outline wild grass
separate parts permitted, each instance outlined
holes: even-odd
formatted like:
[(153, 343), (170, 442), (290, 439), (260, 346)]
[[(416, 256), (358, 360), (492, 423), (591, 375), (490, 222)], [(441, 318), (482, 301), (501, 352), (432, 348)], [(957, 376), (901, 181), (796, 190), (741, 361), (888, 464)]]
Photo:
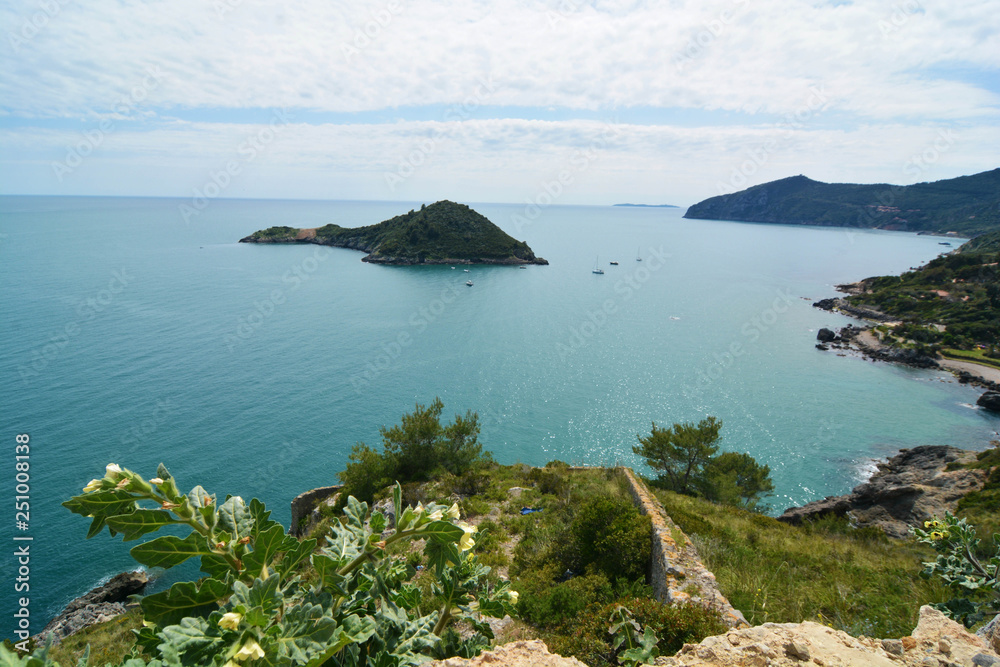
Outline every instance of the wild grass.
[(773, 518), (664, 491), (656, 492), (670, 517), (692, 538), (706, 566), (716, 575), (720, 589), (752, 625), (768, 622), (817, 621), (856, 636), (897, 637), (908, 635), (916, 625), (920, 605), (948, 600), (950, 594), (938, 581), (921, 579), (922, 561), (933, 560), (933, 552), (911, 540), (892, 540), (875, 529), (852, 529), (845, 520), (826, 520), (800, 527), (786, 525)]
[(142, 618), (137, 607), (123, 615), (97, 625), (91, 626), (65, 638), (58, 645), (53, 647), (50, 656), (58, 663), (64, 665), (75, 665), (83, 655), (88, 644), (90, 645), (89, 665), (120, 664), (128, 656), (134, 645), (134, 636), (132, 630), (141, 627)]

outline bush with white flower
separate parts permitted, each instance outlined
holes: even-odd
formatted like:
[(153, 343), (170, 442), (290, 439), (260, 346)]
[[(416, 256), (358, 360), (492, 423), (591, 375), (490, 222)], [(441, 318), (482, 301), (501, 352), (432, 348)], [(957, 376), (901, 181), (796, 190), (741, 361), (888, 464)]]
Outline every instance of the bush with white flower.
[(923, 575), (928, 577), (936, 575), (952, 588), (963, 592), (963, 596), (945, 602), (932, 605), (953, 619), (963, 622), (968, 628), (995, 614), (1000, 613), (1000, 534), (993, 535), (993, 555), (987, 560), (976, 555), (980, 539), (976, 537), (975, 528), (947, 512), (943, 520), (933, 519), (924, 523), (924, 529), (910, 528), (919, 541), (930, 545), (939, 553), (935, 562), (926, 562)]
[[(88, 539), (107, 529), (112, 536), (121, 535), (125, 541), (135, 540), (169, 526), (189, 527), (188, 536), (162, 535), (131, 548), (133, 558), (148, 568), (170, 568), (197, 557), (205, 576), (194, 582), (179, 582), (140, 601), (144, 627), (136, 631), (136, 648), (123, 667), (201, 665), (224, 667), (254, 667), (266, 665), (361, 666), (393, 667), (417, 664), (447, 654), (471, 657), (487, 646), (493, 635), (483, 616), (501, 617), (512, 612), (518, 597), (506, 581), (489, 582), (489, 567), (479, 564), (473, 552), (475, 527), (459, 523), (459, 506), (426, 505), (402, 508), (402, 491), (397, 483), (393, 493), (396, 528), (388, 531), (386, 516), (351, 497), (321, 548), (315, 539), (299, 540), (287, 534), (261, 502), (228, 495), (221, 503), (199, 485), (184, 495), (162, 463), (155, 478), (146, 480), (133, 472), (110, 463), (103, 478), (90, 481), (79, 495), (62, 504), (73, 512), (91, 519)], [(429, 610), (427, 597), (414, 580), (415, 568), (386, 551), (394, 544), (423, 539), (428, 571), (435, 577), (431, 591), (437, 608)], [(0, 664), (39, 667), (53, 665), (46, 646), (30, 656), (18, 656), (0, 647)], [(440, 640), (447, 627), (460, 619), (473, 631), (463, 640), (453, 633), (447, 642)]]

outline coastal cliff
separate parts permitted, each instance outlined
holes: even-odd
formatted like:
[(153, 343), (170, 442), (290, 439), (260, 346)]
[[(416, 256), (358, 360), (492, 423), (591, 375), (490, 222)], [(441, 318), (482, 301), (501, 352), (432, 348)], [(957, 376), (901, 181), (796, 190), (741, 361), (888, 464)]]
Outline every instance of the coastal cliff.
[(373, 225), (356, 228), (346, 228), (331, 224), (316, 228), (273, 227), (258, 231), (240, 240), (241, 243), (309, 243), (357, 250), (368, 253), (362, 260), (369, 263), (399, 265), (434, 264), (496, 264), (500, 265), (549, 264), (545, 259), (538, 258), (527, 244), (511, 237), (484, 216), (464, 205), (444, 200)]
[(800, 175), (754, 186), (738, 192), (712, 197), (689, 207), (684, 218), (741, 221), (767, 223), (854, 227), (935, 233), (952, 233), (971, 236), (1000, 229), (1000, 168), (970, 176), (905, 186), (886, 184), (831, 184), (819, 182)]
[(910, 526), (922, 526), (923, 522), (941, 516), (946, 512), (954, 513), (960, 500), (968, 494), (982, 489), (987, 479), (987, 470), (967, 467), (977, 462), (977, 453), (948, 446), (935, 446), (931, 445), (902, 450), (885, 463), (878, 464), (878, 471), (866, 482), (855, 487), (850, 494), (829, 497), (785, 510), (778, 520), (795, 525), (827, 515), (849, 516), (858, 527), (870, 526), (878, 528), (891, 537), (902, 538), (908, 535)]

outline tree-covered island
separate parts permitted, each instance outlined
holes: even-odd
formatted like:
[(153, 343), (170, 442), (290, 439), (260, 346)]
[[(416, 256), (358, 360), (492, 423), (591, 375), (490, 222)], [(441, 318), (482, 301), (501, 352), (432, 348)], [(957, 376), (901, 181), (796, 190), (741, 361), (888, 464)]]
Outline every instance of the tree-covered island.
[(311, 243), (360, 250), (369, 254), (361, 260), (372, 263), (409, 265), (418, 264), (548, 264), (547, 260), (537, 257), (526, 242), (515, 240), (484, 216), (465, 205), (443, 200), (374, 225), (348, 229), (335, 224), (311, 229), (277, 226), (256, 232), (240, 240), (241, 243)]

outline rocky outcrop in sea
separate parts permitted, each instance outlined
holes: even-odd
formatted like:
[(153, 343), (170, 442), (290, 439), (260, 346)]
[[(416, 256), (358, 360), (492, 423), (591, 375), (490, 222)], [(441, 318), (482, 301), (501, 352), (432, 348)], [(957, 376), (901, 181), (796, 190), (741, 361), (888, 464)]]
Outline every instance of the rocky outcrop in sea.
[(122, 573), (113, 577), (106, 583), (71, 601), (61, 613), (47, 624), (37, 637), (43, 643), (51, 633), (54, 643), (58, 644), (60, 640), (88, 626), (107, 621), (126, 612), (130, 595), (142, 593), (149, 582), (147, 573), (140, 571)]
[(858, 527), (871, 526), (879, 528), (891, 537), (902, 538), (908, 534), (910, 526), (922, 526), (923, 522), (955, 510), (958, 502), (965, 494), (981, 489), (986, 479), (986, 470), (958, 468), (949, 470), (949, 464), (967, 464), (976, 462), (976, 453), (948, 446), (931, 445), (905, 449), (885, 463), (878, 464), (878, 471), (866, 482), (855, 487), (851, 493), (843, 496), (832, 496), (797, 507), (788, 508), (777, 520), (793, 524), (827, 515), (848, 516)]
[(980, 396), (977, 401), (977, 405), (991, 411), (1000, 412), (1000, 391), (988, 391)]

